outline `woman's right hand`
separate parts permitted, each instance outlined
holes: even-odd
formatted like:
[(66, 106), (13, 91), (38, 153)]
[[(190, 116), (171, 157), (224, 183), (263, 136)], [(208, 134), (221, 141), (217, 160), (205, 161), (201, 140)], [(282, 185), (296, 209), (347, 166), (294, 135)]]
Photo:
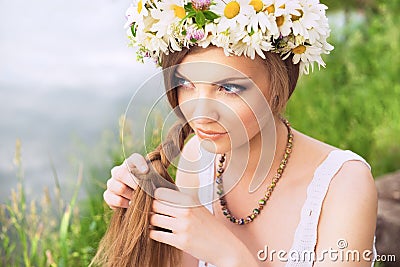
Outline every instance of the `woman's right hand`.
[(133, 192), (137, 187), (136, 179), (134, 175), (129, 171), (135, 168), (140, 172), (144, 174), (148, 172), (148, 168), (147, 163), (144, 157), (138, 153), (134, 153), (121, 164), (121, 165), (113, 167), (111, 171), (111, 178), (107, 182), (107, 188), (103, 195), (104, 199), (108, 206), (113, 209), (118, 208), (127, 208), (129, 204)]

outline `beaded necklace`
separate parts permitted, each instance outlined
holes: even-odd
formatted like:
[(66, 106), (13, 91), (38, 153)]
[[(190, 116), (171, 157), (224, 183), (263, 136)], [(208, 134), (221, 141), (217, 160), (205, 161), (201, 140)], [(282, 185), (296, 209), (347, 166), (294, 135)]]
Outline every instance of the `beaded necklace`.
[(220, 203), (222, 211), (226, 218), (230, 220), (231, 222), (236, 224), (241, 225), (247, 224), (253, 221), (260, 213), (266, 204), (272, 193), (277, 183), (281, 177), (284, 170), (287, 164), (293, 145), (293, 134), (291, 130), (290, 124), (285, 118), (281, 118), (288, 130), (287, 141), (285, 153), (277, 171), (273, 178), (271, 183), (268, 187), (263, 197), (258, 202), (258, 208), (253, 209), (252, 213), (245, 218), (241, 218), (239, 219), (234, 216), (228, 208), (227, 203), (223, 194), (224, 192), (222, 175), (224, 171), (223, 165), (224, 165), (226, 154), (222, 154), (219, 160), (215, 183), (217, 187), (217, 193), (219, 196)]

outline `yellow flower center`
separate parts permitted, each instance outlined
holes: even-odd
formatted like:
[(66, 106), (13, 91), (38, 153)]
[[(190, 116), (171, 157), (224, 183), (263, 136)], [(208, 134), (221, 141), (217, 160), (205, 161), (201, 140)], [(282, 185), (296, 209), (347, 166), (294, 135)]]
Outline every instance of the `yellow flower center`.
[(238, 15), (240, 10), (240, 6), (238, 2), (234, 1), (230, 1), (225, 7), (224, 12), (225, 17), (227, 17), (229, 19), (233, 18)]
[(173, 4), (170, 8), (174, 10), (174, 15), (179, 18), (182, 19), (186, 16), (186, 14), (185, 9), (181, 6), (180, 6)]
[(276, 22), (278, 27), (282, 26), (283, 25), (285, 20), (284, 17), (285, 16), (280, 16), (276, 18)]
[(298, 46), (293, 49), (292, 50), (293, 53), (296, 54), (302, 54), (306, 51), (306, 47), (304, 45), (300, 45)]
[(270, 14), (275, 12), (275, 8), (274, 5), (271, 5), (266, 8), (266, 9), (269, 14)]
[(263, 8), (263, 2), (260, 0), (251, 0), (249, 4), (253, 6), (253, 7), (256, 12), (260, 12)]
[(292, 21), (296, 21), (300, 19), (303, 15), (304, 14), (302, 10), (298, 9), (297, 10), (300, 14), (300, 16), (297, 16), (292, 14), (291, 17)]
[(279, 8), (284, 9), (285, 9), (285, 4), (284, 4), (279, 7)]
[(139, 14), (141, 13), (142, 9), (142, 0), (140, 0), (138, 3), (137, 10)]

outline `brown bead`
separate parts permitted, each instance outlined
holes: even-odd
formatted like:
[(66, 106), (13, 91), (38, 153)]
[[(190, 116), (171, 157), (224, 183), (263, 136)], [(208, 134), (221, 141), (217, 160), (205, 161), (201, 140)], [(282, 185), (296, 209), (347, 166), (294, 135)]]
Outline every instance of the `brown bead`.
[(285, 149), (285, 153), (275, 174), (270, 185), (268, 187), (263, 198), (259, 200), (258, 204), (258, 208), (253, 209), (252, 214), (244, 218), (238, 219), (232, 215), (227, 207), (227, 203), (223, 196), (223, 188), (222, 175), (224, 171), (223, 167), (223, 163), (225, 160), (225, 154), (221, 155), (218, 166), (217, 171), (217, 175), (216, 184), (218, 184), (218, 190), (217, 192), (220, 196), (219, 200), (224, 214), (231, 222), (240, 225), (247, 224), (253, 221), (265, 206), (271, 195), (278, 181), (281, 177), (284, 170), (285, 169), (293, 147), (293, 139), (294, 137), (290, 127), (290, 123), (284, 118), (279, 118), (284, 122), (286, 126), (288, 131), (286, 148)]

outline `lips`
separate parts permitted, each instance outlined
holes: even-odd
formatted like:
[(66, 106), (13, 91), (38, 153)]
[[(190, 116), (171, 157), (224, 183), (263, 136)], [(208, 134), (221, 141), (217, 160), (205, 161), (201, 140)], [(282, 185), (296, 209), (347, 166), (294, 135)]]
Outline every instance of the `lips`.
[(227, 134), (227, 132), (219, 132), (207, 130), (202, 130), (204, 129), (197, 128), (197, 135), (202, 139), (210, 139), (215, 140), (220, 138)]

